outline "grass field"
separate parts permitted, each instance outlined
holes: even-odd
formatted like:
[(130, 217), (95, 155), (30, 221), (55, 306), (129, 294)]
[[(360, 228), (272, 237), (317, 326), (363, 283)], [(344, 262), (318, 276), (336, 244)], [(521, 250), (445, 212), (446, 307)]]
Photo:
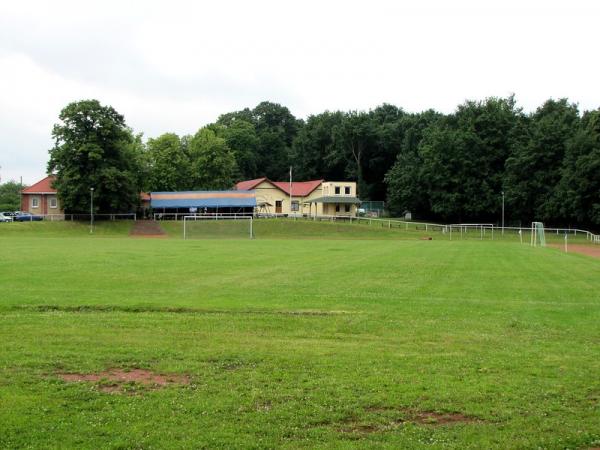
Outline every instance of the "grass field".
[[(129, 224), (99, 223), (92, 237), (84, 223), (0, 224), (0, 448), (503, 448), (586, 449), (600, 444), (600, 260), (550, 249), (533, 248), (510, 241), (419, 239), (422, 233), (370, 228), (342, 228), (351, 225), (268, 222), (256, 239), (181, 240), (179, 224), (165, 225), (171, 239), (129, 239)], [(66, 383), (59, 374), (94, 374), (113, 368), (147, 369), (160, 374), (188, 375), (190, 384), (173, 384), (160, 389), (131, 383), (113, 392), (103, 392), (107, 381)]]

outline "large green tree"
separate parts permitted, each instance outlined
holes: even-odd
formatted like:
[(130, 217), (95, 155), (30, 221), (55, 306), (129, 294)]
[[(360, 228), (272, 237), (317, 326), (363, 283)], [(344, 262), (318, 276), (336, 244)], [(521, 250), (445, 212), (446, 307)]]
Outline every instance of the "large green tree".
[(166, 133), (158, 137), (149, 139), (147, 143), (147, 157), (149, 169), (148, 180), (148, 190), (153, 191), (176, 191), (189, 189), (191, 171), (190, 164), (190, 159), (186, 151), (184, 144), (177, 134), (173, 133)]
[(21, 199), (20, 199), (23, 186), (19, 183), (12, 181), (0, 184), (0, 211), (15, 211), (20, 209)]
[(236, 178), (240, 180), (256, 178), (262, 176), (258, 169), (258, 153), (259, 141), (254, 124), (247, 120), (239, 119), (230, 121), (226, 124), (217, 124), (212, 127), (218, 136), (224, 138), (228, 147), (232, 150), (237, 163), (238, 171)]
[(405, 131), (400, 150), (394, 163), (385, 176), (385, 182), (387, 186), (387, 207), (391, 214), (399, 216), (408, 210), (416, 217), (427, 217), (431, 215), (429, 200), (429, 194), (425, 186), (423, 167), (423, 156), (419, 149), (425, 130), (444, 116), (431, 110), (425, 112), (411, 115), (405, 118)]
[[(272, 102), (264, 101), (251, 110), (247, 108), (243, 110), (222, 114), (216, 122), (217, 127), (209, 126), (227, 141), (228, 146), (234, 151), (239, 168), (239, 178), (253, 178), (265, 176), (275, 180), (286, 179), (289, 168), (292, 143), (302, 123), (293, 116), (287, 107)], [(224, 134), (221, 130), (227, 130)]]
[(396, 163), (387, 176), (389, 205), (394, 213), (400, 213), (404, 210), (415, 211), (424, 216), (446, 220), (463, 220), (490, 221), (497, 217), (501, 208), (502, 177), (505, 160), (523, 139), (521, 123), (524, 119), (521, 111), (515, 106), (514, 98), (504, 99), (490, 98), (482, 102), (466, 102), (453, 114), (438, 119), (433, 115), (431, 125), (418, 133), (423, 136), (414, 152), (414, 130), (406, 133), (405, 140), (408, 149), (400, 152)]
[(262, 102), (252, 110), (253, 117), (259, 142), (258, 147), (258, 166), (262, 171), (264, 175), (275, 180), (286, 179), (289, 173), (290, 157), (292, 142), (301, 124), (291, 113), (288, 108), (279, 104), (270, 102)]
[(356, 111), (352, 111), (345, 114), (343, 122), (332, 129), (335, 153), (328, 157), (335, 164), (346, 162), (345, 178), (355, 179), (357, 182), (359, 194), (364, 195), (366, 190), (366, 186), (364, 176), (364, 167), (367, 160), (369, 147), (374, 138), (374, 128), (368, 113)]
[(341, 126), (344, 119), (344, 113), (340, 112), (327, 112), (308, 117), (305, 124), (299, 131), (294, 140), (291, 155), (292, 163), (294, 167), (294, 175), (299, 179), (315, 179), (340, 180), (345, 178), (347, 162), (344, 158), (337, 154), (338, 149), (335, 145), (333, 130)]
[(94, 208), (96, 212), (129, 212), (139, 203), (140, 181), (140, 160), (136, 154), (137, 148), (133, 134), (127, 127), (123, 116), (110, 106), (101, 105), (98, 100), (84, 100), (71, 103), (62, 110), (59, 116), (60, 122), (54, 126), (52, 134), (56, 144), (49, 152), (48, 172), (56, 174), (55, 186), (65, 210), (76, 212), (88, 212), (90, 208), (90, 188), (94, 188)]
[(199, 130), (191, 139), (189, 145), (190, 165), (191, 171), (190, 178), (191, 188), (195, 190), (216, 190), (229, 189), (233, 186), (237, 170), (237, 166), (234, 154), (227, 145), (225, 139), (217, 136), (214, 131), (207, 127)]
[(584, 113), (580, 128), (567, 143), (565, 156), (561, 171), (561, 180), (554, 192), (554, 198), (549, 207), (563, 224), (580, 224), (597, 228), (600, 224), (600, 110)]
[(530, 118), (526, 129), (527, 139), (520, 145), (516, 146), (505, 162), (506, 172), (504, 183), (506, 195), (507, 210), (511, 216), (524, 222), (535, 220), (551, 221), (560, 219), (560, 212), (555, 209), (553, 199), (556, 187), (561, 179), (561, 172), (568, 142), (573, 138), (579, 127), (580, 118), (577, 106), (569, 103), (565, 98), (561, 100), (547, 100)]

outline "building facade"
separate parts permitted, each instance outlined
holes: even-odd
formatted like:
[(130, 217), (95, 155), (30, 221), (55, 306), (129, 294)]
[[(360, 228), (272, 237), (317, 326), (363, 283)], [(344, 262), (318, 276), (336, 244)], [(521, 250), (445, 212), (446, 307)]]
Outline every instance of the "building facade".
[(56, 190), (52, 187), (55, 177), (50, 175), (31, 186), (22, 190), (21, 195), (21, 210), (36, 215), (49, 215), (64, 216), (64, 211), (61, 206)]
[(357, 196), (356, 183), (348, 181), (336, 182), (321, 180), (316, 180), (297, 182), (278, 182), (263, 178), (238, 182), (235, 189), (242, 190), (252, 189), (256, 192), (257, 212), (261, 214), (272, 214), (314, 216), (356, 216), (358, 206), (360, 202)]

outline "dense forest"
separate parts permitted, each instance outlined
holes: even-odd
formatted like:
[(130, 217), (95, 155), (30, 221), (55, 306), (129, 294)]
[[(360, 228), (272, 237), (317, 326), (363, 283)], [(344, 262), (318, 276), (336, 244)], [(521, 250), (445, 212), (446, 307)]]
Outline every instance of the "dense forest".
[(369, 111), (328, 111), (299, 120), (285, 106), (264, 101), (254, 108), (224, 114), (192, 135), (180, 136), (171, 132), (145, 141), (125, 125), (125, 119), (110, 107), (91, 100), (72, 103), (63, 110), (53, 133), (57, 145), (50, 151), (49, 170), (59, 173), (59, 185), (68, 206), (86, 211), (86, 189), (76, 183), (105, 186), (105, 199), (98, 208), (124, 208), (140, 189), (150, 191), (230, 188), (236, 181), (266, 176), (275, 180), (287, 180), (292, 165), (295, 179), (357, 180), (361, 200), (384, 200), (392, 217), (411, 211), (414, 218), (445, 221), (498, 221), (504, 192), (507, 224), (527, 223), (534, 219), (557, 225), (576, 225), (597, 228), (600, 224), (600, 110), (582, 112), (565, 99), (547, 101), (532, 113), (526, 113), (509, 97), (465, 102), (449, 115), (433, 111), (410, 113), (390, 104), (384, 104)]

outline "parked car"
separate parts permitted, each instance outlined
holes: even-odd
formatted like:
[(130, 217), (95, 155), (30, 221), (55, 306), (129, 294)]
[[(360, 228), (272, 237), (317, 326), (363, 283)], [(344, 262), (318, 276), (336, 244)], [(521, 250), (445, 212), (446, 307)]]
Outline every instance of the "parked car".
[(13, 217), (14, 221), (24, 222), (29, 221), (41, 221), (43, 220), (43, 216), (38, 215), (34, 215), (30, 213), (26, 212), (25, 212), (20, 211), (15, 213), (17, 214)]
[(4, 212), (0, 212), (0, 222), (11, 222), (13, 221), (13, 217)]

